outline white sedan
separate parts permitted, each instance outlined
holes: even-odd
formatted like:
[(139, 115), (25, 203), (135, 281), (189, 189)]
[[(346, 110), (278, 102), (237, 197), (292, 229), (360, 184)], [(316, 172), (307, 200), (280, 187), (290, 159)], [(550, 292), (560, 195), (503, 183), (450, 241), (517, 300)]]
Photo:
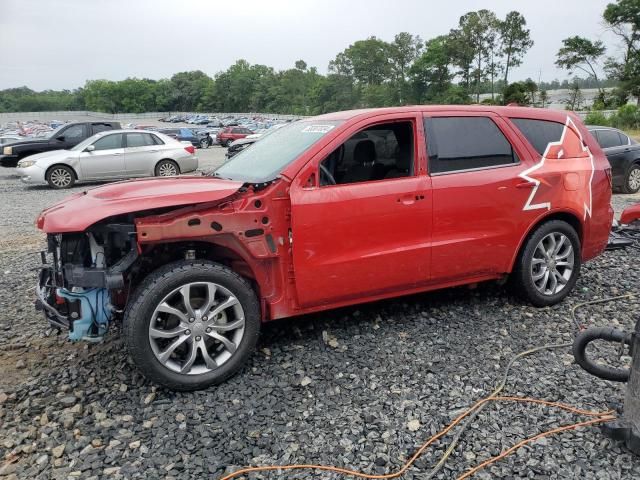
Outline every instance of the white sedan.
[(95, 181), (154, 176), (172, 176), (197, 170), (198, 166), (198, 159), (195, 155), (195, 149), (191, 144), (183, 143), (161, 133), (136, 130), (111, 130), (99, 133), (87, 139), (69, 150), (57, 150), (28, 156), (18, 162), (17, 172), (23, 182), (29, 184), (46, 184), (55, 189), (68, 188), (81, 181)]

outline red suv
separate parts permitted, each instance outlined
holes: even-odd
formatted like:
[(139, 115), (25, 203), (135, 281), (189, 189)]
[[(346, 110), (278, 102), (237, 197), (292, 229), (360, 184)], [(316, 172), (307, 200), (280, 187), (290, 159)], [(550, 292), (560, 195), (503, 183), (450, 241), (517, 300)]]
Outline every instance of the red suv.
[(247, 128), (236, 126), (232, 126), (230, 127), (226, 127), (221, 130), (217, 133), (217, 142), (221, 145), (227, 147), (234, 141), (238, 139), (244, 138), (248, 135), (252, 134), (253, 132)]
[(70, 339), (98, 340), (121, 314), (128, 350), (142, 372), (157, 383), (179, 390), (194, 390), (221, 382), (237, 371), (254, 349), (261, 324), (270, 320), (418, 292), (509, 277), (517, 291), (535, 306), (553, 305), (568, 295), (576, 283), (582, 263), (600, 254), (605, 248), (612, 221), (610, 169), (602, 150), (574, 113), (516, 107), (422, 106), (340, 112), (298, 121), (281, 128), (233, 158), (208, 177), (172, 177), (121, 182), (78, 193), (42, 212), (36, 225), (47, 234), (51, 265), (42, 269), (38, 289), (39, 304), (51, 324), (69, 329)]

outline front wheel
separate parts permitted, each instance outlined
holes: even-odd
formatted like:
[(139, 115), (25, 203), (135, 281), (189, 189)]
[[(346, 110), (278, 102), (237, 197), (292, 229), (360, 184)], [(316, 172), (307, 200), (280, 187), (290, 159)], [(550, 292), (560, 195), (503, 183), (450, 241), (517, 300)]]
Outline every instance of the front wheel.
[(622, 188), (623, 193), (630, 194), (637, 193), (640, 189), (640, 165), (634, 164), (627, 172)]
[(125, 313), (124, 332), (128, 350), (139, 370), (150, 380), (174, 390), (187, 391), (202, 389), (222, 382), (238, 371), (254, 350), (260, 330), (260, 310), (256, 296), (250, 284), (235, 272), (219, 264), (202, 260), (185, 260), (169, 264), (157, 270), (144, 280), (135, 292), (131, 305)]
[(75, 182), (75, 173), (70, 167), (63, 165), (55, 165), (48, 170), (46, 177), (47, 182), (51, 188), (58, 189), (63, 189), (72, 187)]
[(209, 147), (209, 144), (207, 140), (206, 139), (202, 139), (200, 142), (200, 147), (201, 149), (205, 149)]
[(581, 264), (581, 251), (580, 240), (574, 228), (566, 222), (558, 220), (552, 220), (541, 225), (532, 233), (526, 242), (517, 261), (513, 274), (513, 285), (517, 293), (537, 307), (542, 307), (556, 304), (565, 298), (573, 289), (579, 275)]

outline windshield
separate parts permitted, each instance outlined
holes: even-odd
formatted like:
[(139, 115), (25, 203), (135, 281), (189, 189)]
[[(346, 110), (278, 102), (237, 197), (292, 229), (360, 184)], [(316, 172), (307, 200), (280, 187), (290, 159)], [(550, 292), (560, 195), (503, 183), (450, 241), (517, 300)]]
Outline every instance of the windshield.
[(215, 171), (213, 175), (227, 179), (255, 183), (259, 183), (275, 179), (287, 165), (293, 161), (326, 134), (342, 122), (331, 121), (305, 120), (292, 123), (267, 134), (249, 148), (242, 151)]

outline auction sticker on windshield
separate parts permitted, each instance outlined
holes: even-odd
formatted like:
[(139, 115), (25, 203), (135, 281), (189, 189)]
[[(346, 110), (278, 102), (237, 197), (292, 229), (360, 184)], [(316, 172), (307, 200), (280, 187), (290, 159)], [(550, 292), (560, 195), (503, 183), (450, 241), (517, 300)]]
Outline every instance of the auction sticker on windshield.
[(309, 125), (302, 130), (300, 131), (307, 133), (326, 133), (330, 131), (330, 130), (334, 128), (334, 125)]

